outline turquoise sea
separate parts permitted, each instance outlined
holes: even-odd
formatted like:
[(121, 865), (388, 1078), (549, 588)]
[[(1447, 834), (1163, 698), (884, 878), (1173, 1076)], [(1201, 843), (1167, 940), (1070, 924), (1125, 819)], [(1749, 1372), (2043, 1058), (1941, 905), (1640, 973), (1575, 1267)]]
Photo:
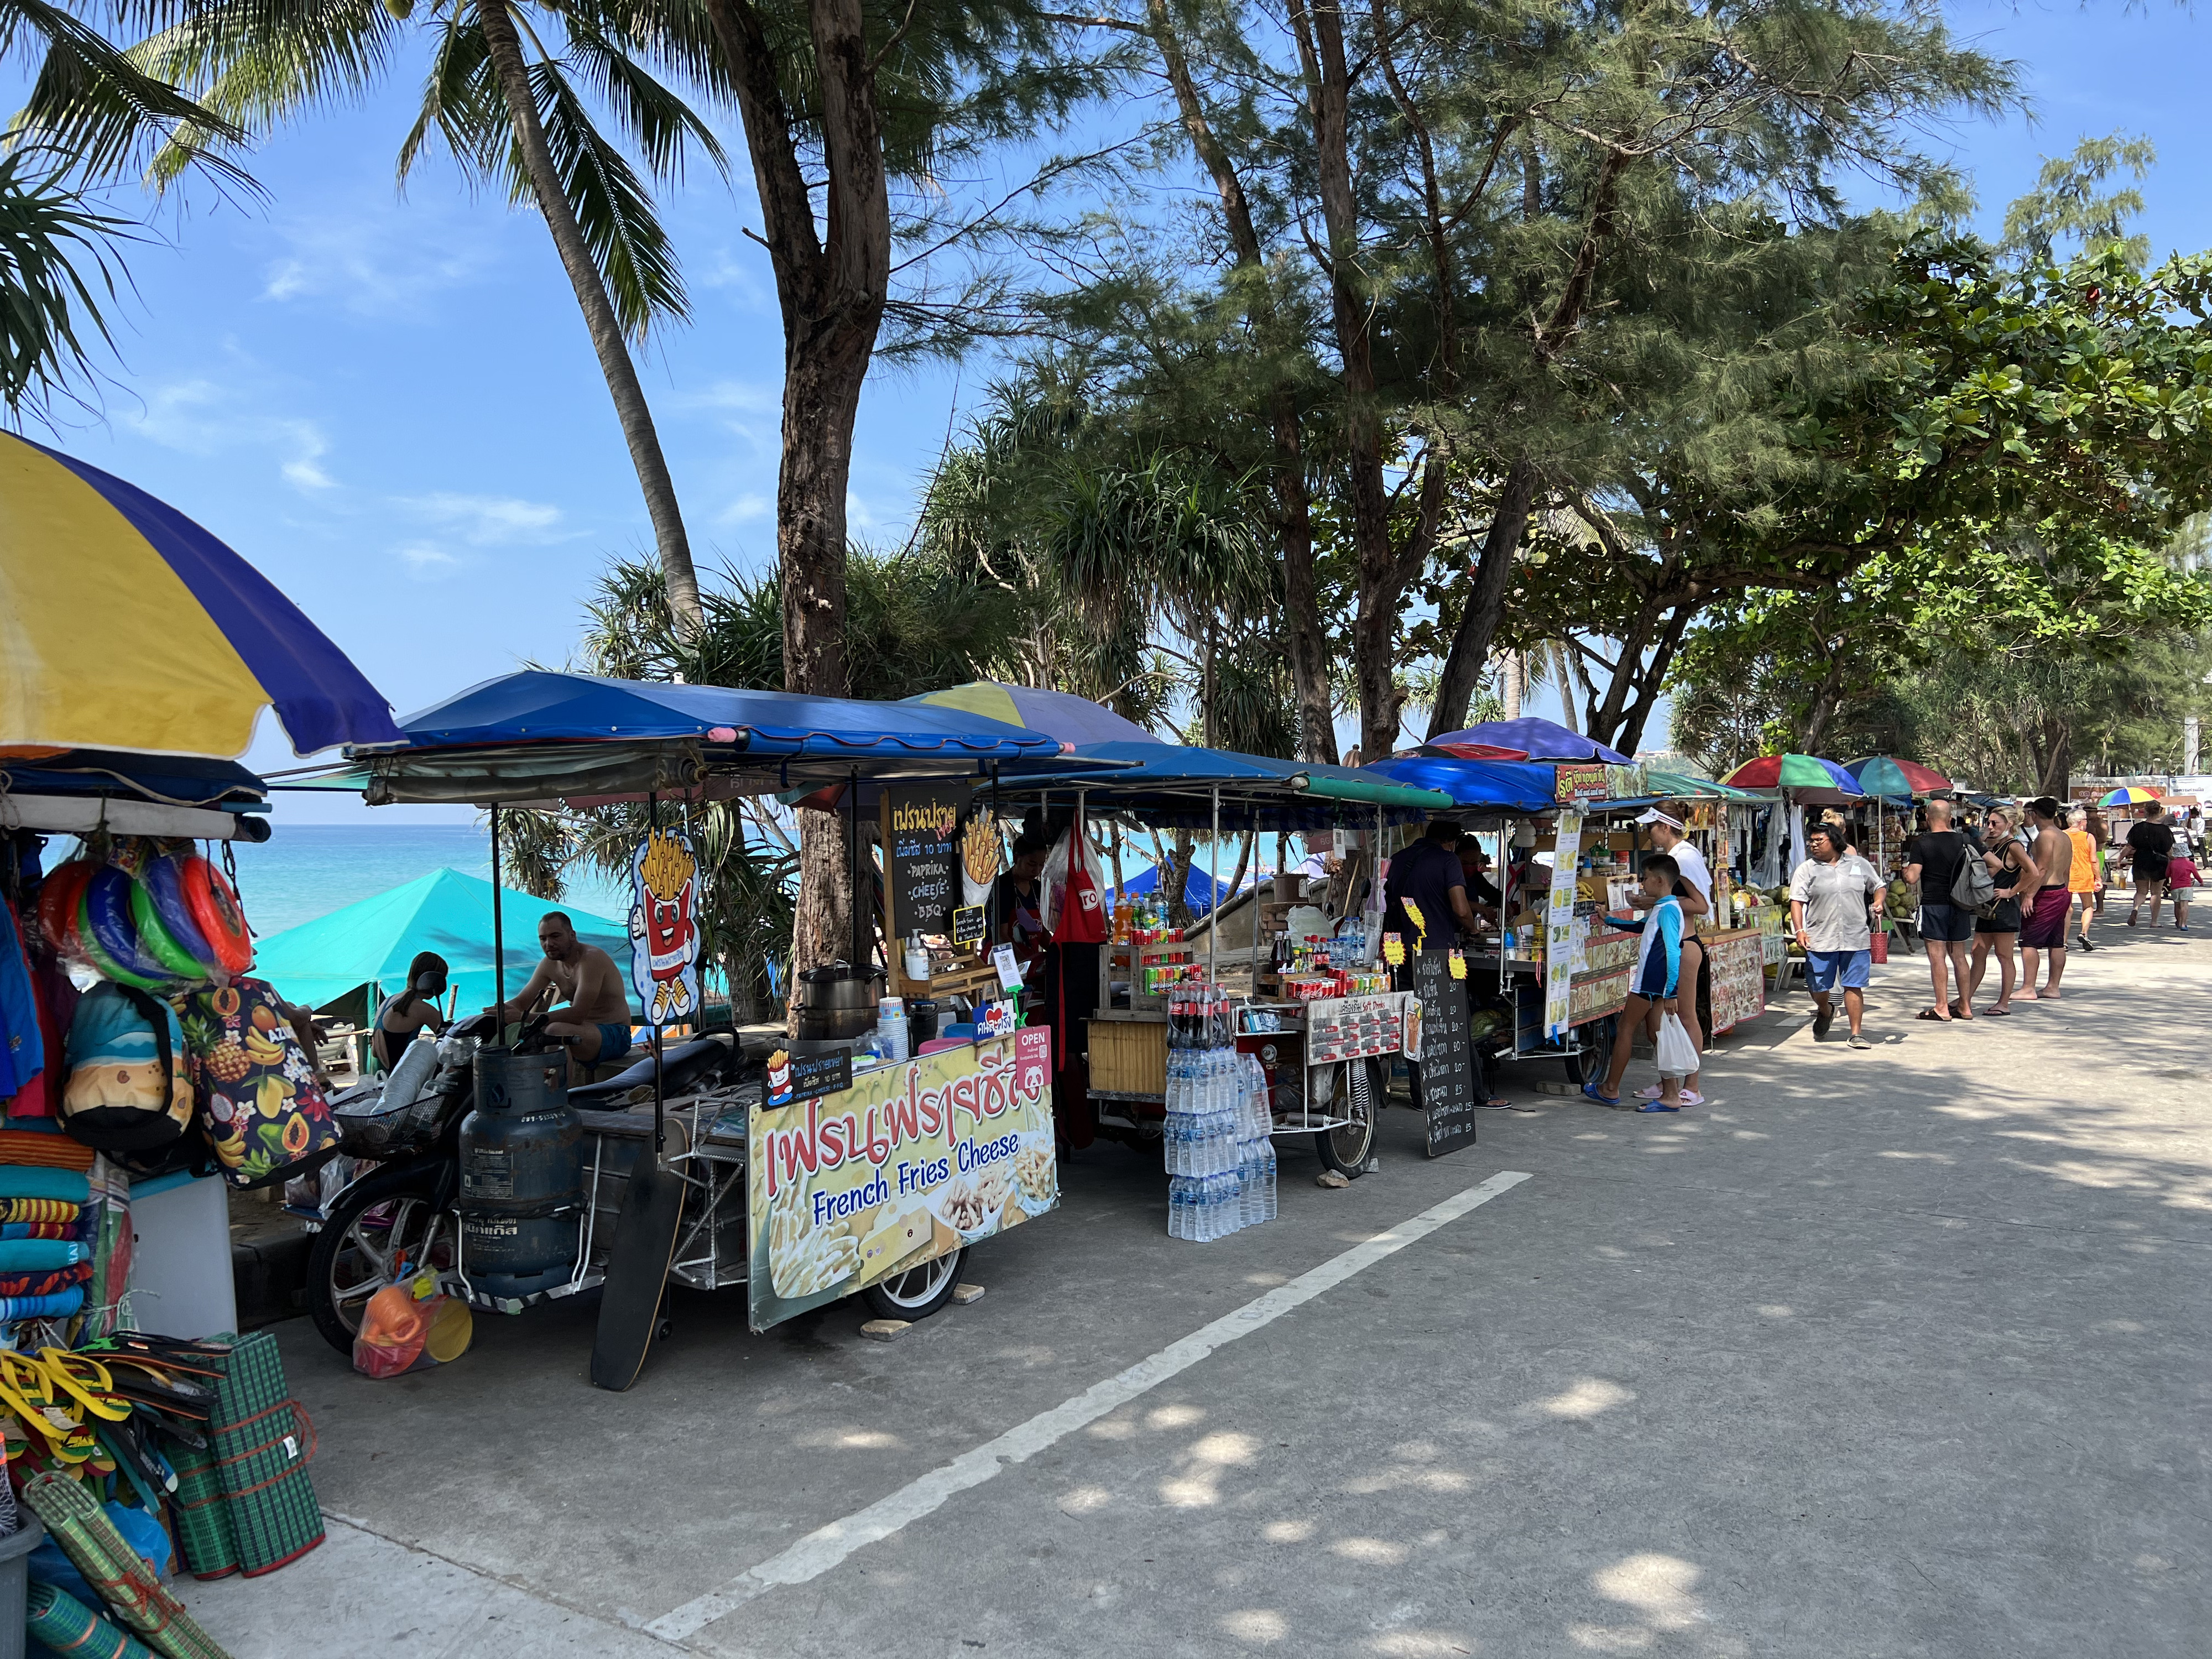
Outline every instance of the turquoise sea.
[[(264, 938), (447, 866), (488, 879), (491, 874), (489, 831), (483, 824), (356, 826), (278, 823), (266, 843), (234, 842), (240, 897), (255, 933)], [(575, 908), (610, 918), (623, 916), (628, 908), (625, 895), (595, 878), (572, 884), (562, 898)]]

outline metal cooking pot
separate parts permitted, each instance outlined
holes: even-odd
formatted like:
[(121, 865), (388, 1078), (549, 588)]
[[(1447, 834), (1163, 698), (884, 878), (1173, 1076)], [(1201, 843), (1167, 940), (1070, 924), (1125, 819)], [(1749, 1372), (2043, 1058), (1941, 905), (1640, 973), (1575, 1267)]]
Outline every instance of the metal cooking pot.
[(859, 969), (841, 962), (803, 971), (799, 975), (795, 1036), (802, 1040), (836, 1040), (862, 1037), (875, 1027), (886, 979), (881, 969)]

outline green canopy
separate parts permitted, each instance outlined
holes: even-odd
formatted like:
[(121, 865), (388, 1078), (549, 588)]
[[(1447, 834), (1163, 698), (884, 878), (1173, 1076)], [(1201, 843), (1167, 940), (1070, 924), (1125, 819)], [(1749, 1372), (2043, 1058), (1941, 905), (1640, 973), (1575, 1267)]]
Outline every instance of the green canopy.
[(1771, 803), (1779, 798), (1774, 792), (1745, 788), (1701, 777), (1654, 769), (1647, 772), (1648, 787), (1653, 798), (1665, 799), (1718, 800)]
[[(434, 951), (446, 959), (464, 1013), (488, 1006), (494, 1000), (492, 884), (480, 878), (447, 867), (258, 941), (254, 971), (289, 1000), (320, 1006), (365, 984), (380, 985), (387, 996), (403, 986), (410, 960), (418, 951)], [(625, 925), (562, 904), (550, 902), (510, 888), (501, 896), (507, 993), (514, 995), (542, 958), (536, 935), (541, 917), (556, 908), (569, 917), (580, 939), (609, 952), (629, 986), (630, 944)]]

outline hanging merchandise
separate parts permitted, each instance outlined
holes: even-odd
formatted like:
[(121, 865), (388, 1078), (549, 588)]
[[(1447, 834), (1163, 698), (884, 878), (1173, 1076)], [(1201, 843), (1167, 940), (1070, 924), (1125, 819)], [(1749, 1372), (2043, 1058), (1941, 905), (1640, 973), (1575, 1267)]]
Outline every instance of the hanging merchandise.
[(30, 964), (17, 931), (15, 913), (5, 901), (0, 901), (0, 1102), (9, 1102), (27, 1093), (27, 1115), (43, 1115), (46, 1110), (46, 1079), (48, 1060)]
[(1042, 874), (1042, 914), (1048, 933), (1054, 944), (1099, 944), (1109, 939), (1103, 871), (1080, 821), (1071, 823), (1047, 855)]
[(150, 859), (137, 872), (155, 930), (205, 971), (217, 965), (216, 949), (201, 929), (185, 897), (185, 871), (190, 854), (170, 854)]
[(224, 1176), (235, 1187), (251, 1188), (310, 1172), (338, 1151), (341, 1130), (315, 1079), (313, 1068), (284, 1018), (284, 1006), (266, 981), (245, 977), (230, 985), (196, 992), (184, 1002), (183, 1036), (204, 1130)]
[(207, 942), (216, 959), (208, 965), (228, 974), (241, 974), (251, 965), (253, 953), (250, 930), (234, 886), (220, 870), (202, 854), (185, 854), (180, 864), (180, 892), (188, 915)]
[(112, 982), (97, 987), (79, 1002), (68, 1038), (69, 1079), (62, 1099), (63, 1122), (72, 1138), (92, 1148), (113, 1152), (150, 1152), (172, 1145), (182, 1136), (191, 1121), (193, 1089), (187, 1070), (184, 1032), (169, 1006), (133, 985)]

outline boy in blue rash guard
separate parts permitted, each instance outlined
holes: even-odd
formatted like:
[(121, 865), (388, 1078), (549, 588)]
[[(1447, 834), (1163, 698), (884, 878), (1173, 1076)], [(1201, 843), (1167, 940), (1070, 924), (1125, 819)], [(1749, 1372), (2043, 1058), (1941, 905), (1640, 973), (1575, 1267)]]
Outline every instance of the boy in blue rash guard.
[[(1663, 1013), (1677, 1012), (1676, 995), (1680, 970), (1683, 914), (1673, 890), (1680, 872), (1674, 859), (1658, 854), (1645, 860), (1641, 873), (1644, 892), (1653, 902), (1640, 917), (1606, 916), (1608, 926), (1644, 935), (1626, 1007), (1617, 1020), (1613, 1050), (1603, 1083), (1586, 1083), (1582, 1092), (1599, 1104), (1620, 1107), (1620, 1086), (1628, 1064), (1634, 1032), (1642, 1029), (1647, 1012), (1656, 1005)], [(1639, 1112), (1675, 1112), (1680, 1109), (1683, 1080), (1662, 1076), (1661, 1097), (1637, 1106)], [(1698, 1079), (1686, 1079), (1693, 1090)]]

